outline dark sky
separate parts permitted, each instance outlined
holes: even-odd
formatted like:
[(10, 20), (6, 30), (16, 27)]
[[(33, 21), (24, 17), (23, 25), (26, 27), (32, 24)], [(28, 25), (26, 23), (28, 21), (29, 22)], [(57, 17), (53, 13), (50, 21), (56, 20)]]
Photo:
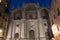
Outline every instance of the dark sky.
[(22, 4), (25, 3), (34, 3), (38, 2), (41, 7), (46, 7), (51, 6), (51, 4), (52, 0), (11, 0), (9, 9), (11, 12), (12, 7), (18, 8), (16, 7), (22, 7)]

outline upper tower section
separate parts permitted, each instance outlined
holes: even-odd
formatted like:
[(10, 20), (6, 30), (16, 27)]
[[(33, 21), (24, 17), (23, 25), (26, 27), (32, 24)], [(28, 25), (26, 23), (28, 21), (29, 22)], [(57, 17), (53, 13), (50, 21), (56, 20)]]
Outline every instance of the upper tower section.
[(38, 5), (40, 4), (36, 3), (38, 4), (34, 3), (30, 3), (26, 4), (24, 2), (23, 6), (23, 10), (25, 19), (37, 19), (38, 14), (38, 10), (39, 6)]
[(11, 18), (14, 20), (18, 20), (22, 19), (22, 12), (20, 8), (17, 8), (13, 10), (11, 14)]

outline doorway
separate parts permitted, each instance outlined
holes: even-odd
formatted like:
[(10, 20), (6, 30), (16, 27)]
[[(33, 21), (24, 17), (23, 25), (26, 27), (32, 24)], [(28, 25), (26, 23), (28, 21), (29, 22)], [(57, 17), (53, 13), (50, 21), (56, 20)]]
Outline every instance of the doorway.
[(29, 39), (31, 40), (35, 40), (35, 34), (34, 30), (30, 30), (29, 33)]

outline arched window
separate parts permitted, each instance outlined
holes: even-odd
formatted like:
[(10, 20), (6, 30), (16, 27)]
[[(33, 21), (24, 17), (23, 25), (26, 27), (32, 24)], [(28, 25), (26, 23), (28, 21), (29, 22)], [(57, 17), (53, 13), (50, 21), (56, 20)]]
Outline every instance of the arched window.
[(49, 17), (48, 10), (46, 9), (42, 9), (41, 14), (43, 19), (49, 19)]
[(30, 30), (29, 32), (29, 36), (30, 40), (35, 40), (35, 34), (34, 30)]
[(22, 13), (19, 12), (18, 14), (18, 12), (14, 14), (14, 20), (18, 20), (22, 18)]
[(19, 38), (19, 34), (17, 32), (14, 36), (14, 38)]

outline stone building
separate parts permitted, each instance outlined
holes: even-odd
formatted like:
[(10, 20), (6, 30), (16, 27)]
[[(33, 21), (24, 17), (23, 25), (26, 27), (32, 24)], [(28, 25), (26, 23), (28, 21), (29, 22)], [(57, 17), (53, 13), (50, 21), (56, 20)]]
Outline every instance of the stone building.
[(3, 38), (1, 40), (6, 38), (7, 34), (8, 26), (8, 16), (7, 15), (2, 13), (1, 15), (0, 13), (0, 38)]
[(40, 8), (38, 3), (30, 3), (26, 4), (27, 3), (23, 4), (22, 8), (17, 8), (12, 10), (10, 23), (8, 32), (7, 36), (7, 40), (49, 40), (49, 38), (47, 34), (48, 31), (47, 30), (49, 25), (48, 21), (49, 23), (49, 13), (48, 15), (49, 9), (47, 8)]
[(53, 0), (53, 3), (51, 7), (51, 11), (49, 15), (50, 15), (50, 19), (52, 30), (54, 37), (55, 40), (60, 40), (60, 27), (59, 29), (60, 25), (60, 0)]
[(6, 0), (0, 0), (0, 40), (1, 40), (5, 39), (7, 35), (8, 25), (8, 15), (5, 11), (5, 8), (7, 4), (4, 3), (7, 3)]

